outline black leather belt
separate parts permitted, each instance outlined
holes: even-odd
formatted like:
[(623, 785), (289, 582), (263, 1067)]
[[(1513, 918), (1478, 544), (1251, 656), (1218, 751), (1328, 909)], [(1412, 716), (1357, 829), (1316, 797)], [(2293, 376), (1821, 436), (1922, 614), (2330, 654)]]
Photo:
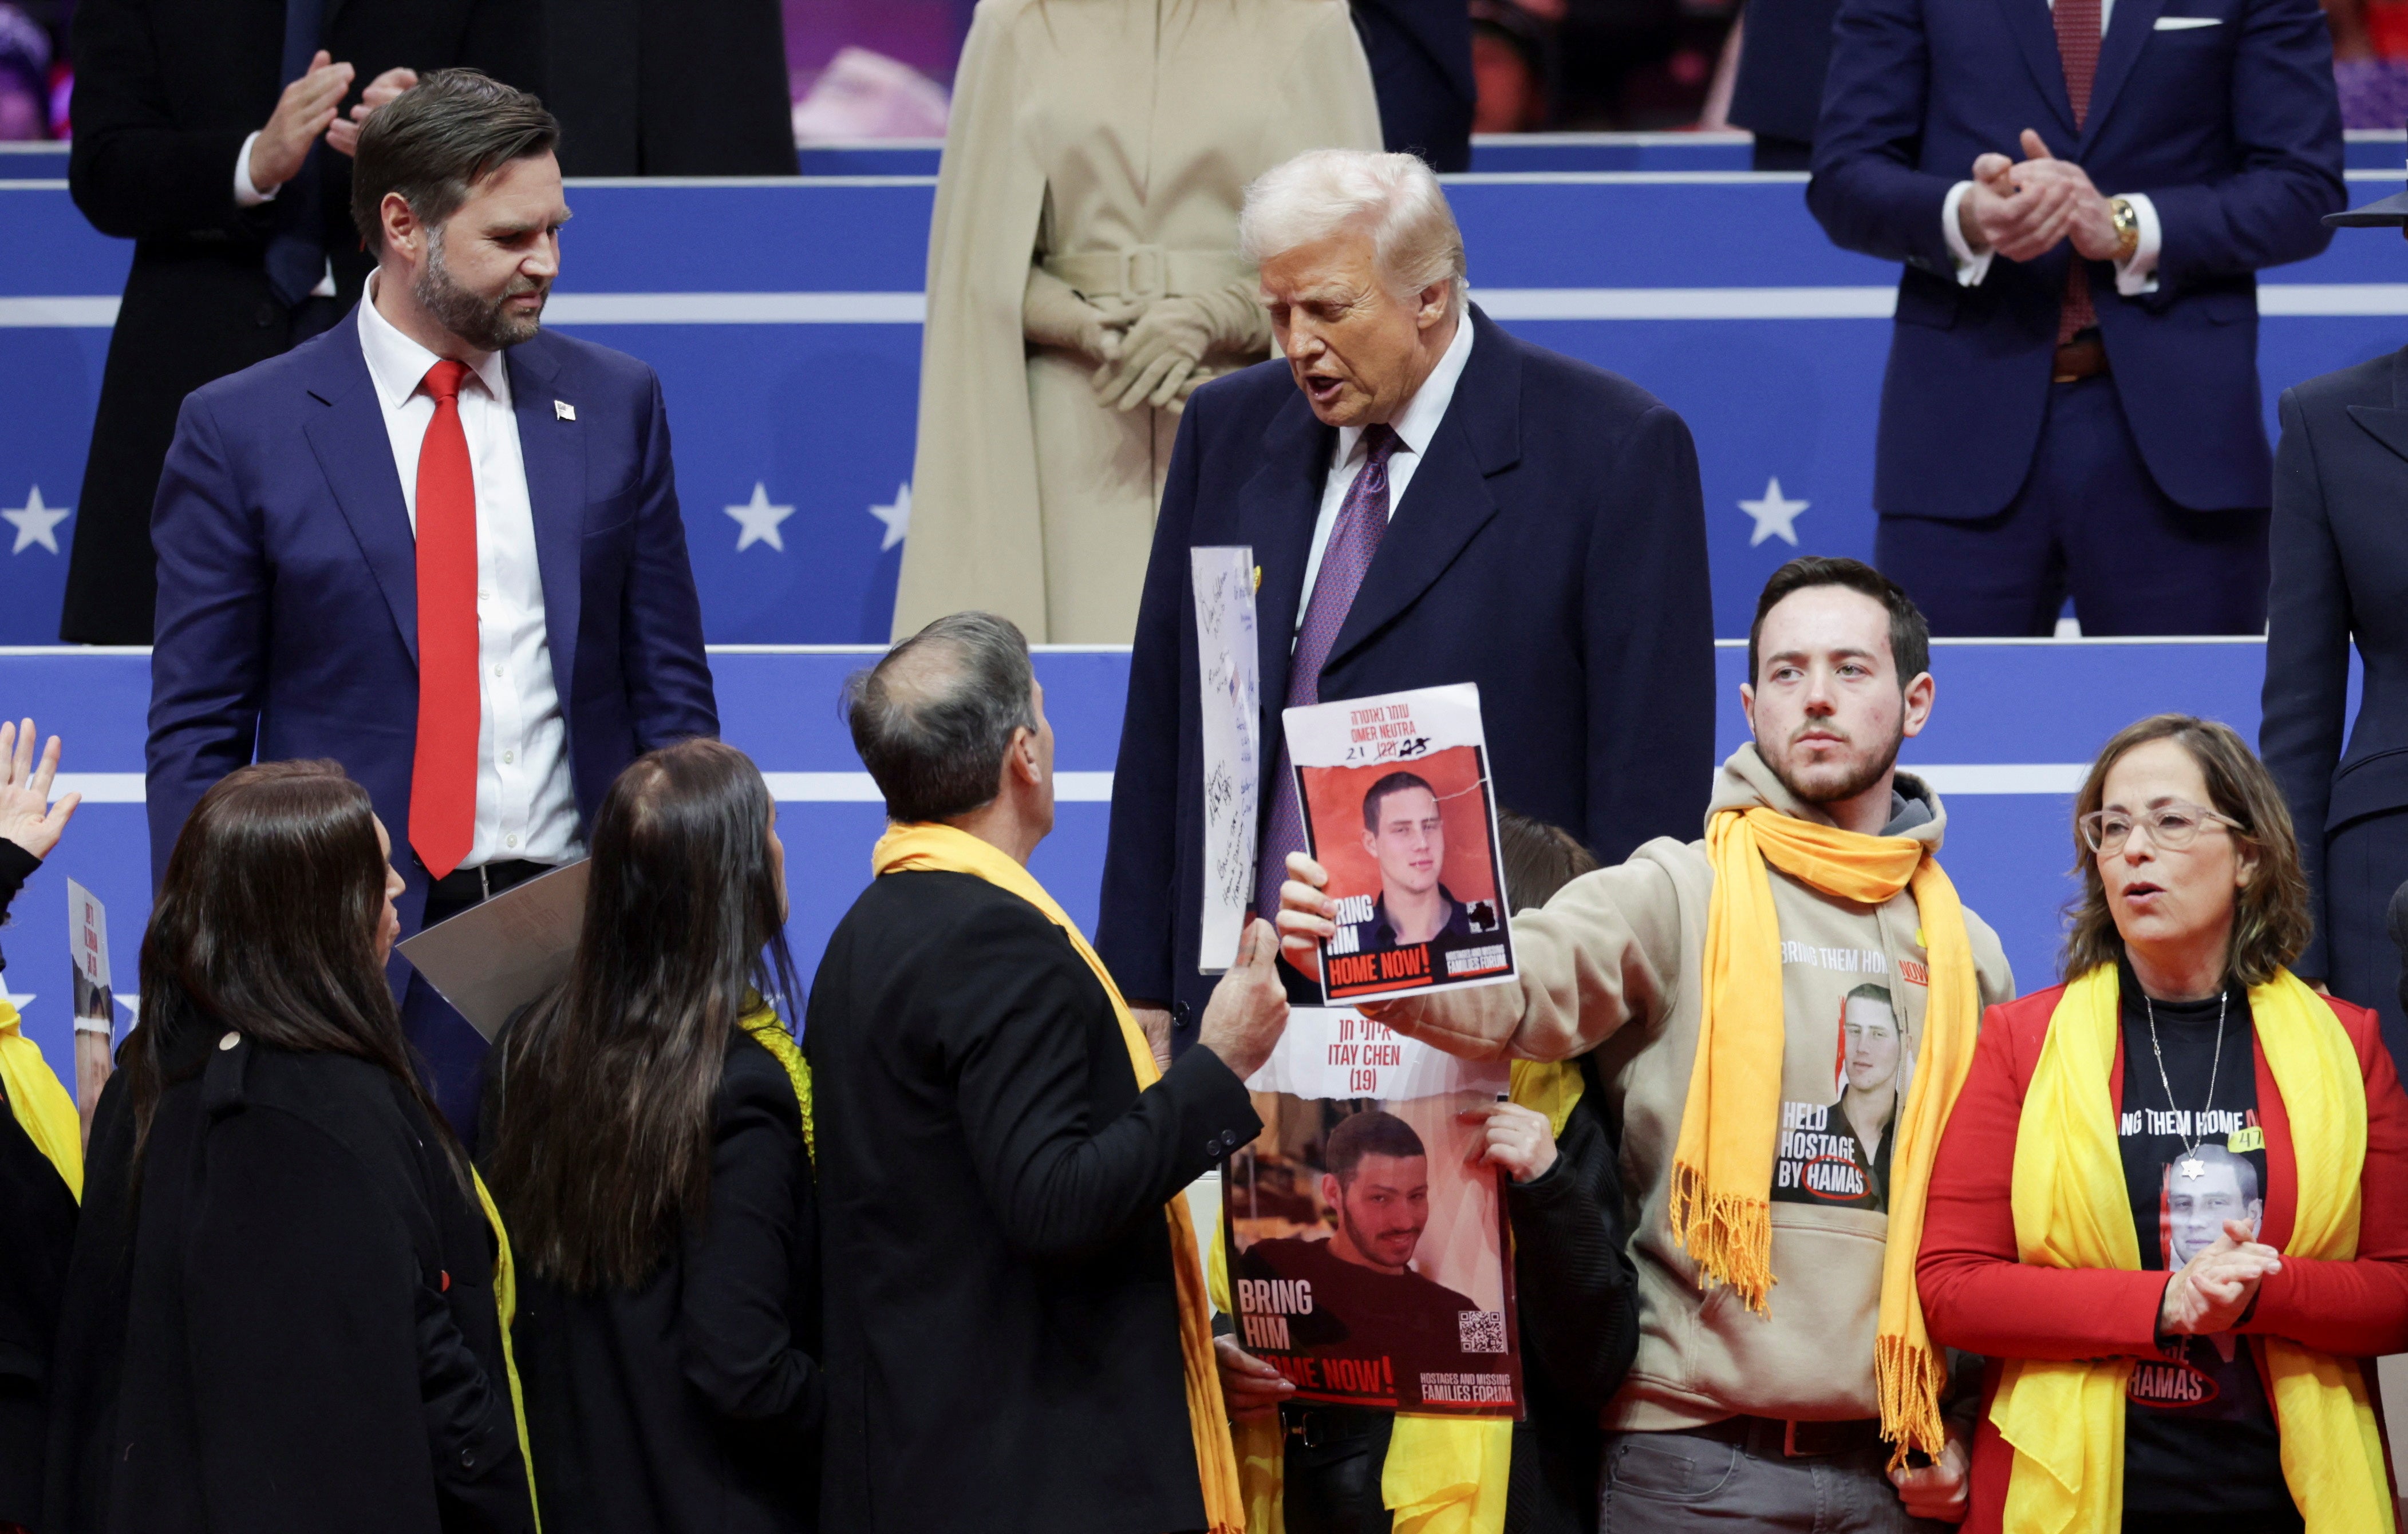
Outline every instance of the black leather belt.
[(552, 866), (523, 860), (493, 862), (474, 867), (462, 867), (428, 885), (429, 906), (453, 911), (472, 907), (516, 885), (552, 871)]
[(1677, 1430), (1744, 1447), (1759, 1457), (1828, 1457), (1886, 1447), (1876, 1417), (1833, 1421), (1803, 1421), (1741, 1415), (1703, 1426)]
[(1369, 1437), (1381, 1429), (1391, 1413), (1341, 1405), (1289, 1403), (1279, 1409), (1287, 1436), (1299, 1440), (1306, 1448), (1319, 1448), (1348, 1440)]

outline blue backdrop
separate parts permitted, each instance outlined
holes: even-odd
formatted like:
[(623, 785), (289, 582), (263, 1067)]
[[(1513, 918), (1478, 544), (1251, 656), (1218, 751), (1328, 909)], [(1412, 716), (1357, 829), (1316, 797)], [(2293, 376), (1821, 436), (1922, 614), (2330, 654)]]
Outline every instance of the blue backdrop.
[[(2173, 709), (2223, 718), (2254, 740), (2264, 650), (2260, 641), (1940, 642), (1934, 653), (1938, 695), (1932, 724), (1902, 758), (1930, 778), (1950, 810), (1945, 862), (1967, 901), (2000, 929), (2021, 985), (2051, 983), (2060, 908), (2072, 892), (2070, 796), (2089, 757), (2114, 730), (2146, 713)], [(13, 924), (0, 937), (9, 958), (5, 986), (21, 999), (30, 1031), (54, 1062), (65, 1058), (69, 1008), (64, 880), (76, 878), (107, 903), (119, 996), (136, 993), (136, 954), (151, 886), (141, 796), (148, 652), (57, 650), (0, 652), (0, 716), (31, 715), (67, 738), (68, 785), (89, 795), (61, 846), (16, 902)], [(724, 647), (711, 655), (725, 733), (770, 775), (789, 858), (793, 947), (806, 976), (815, 968), (828, 933), (867, 879), (869, 849), (882, 827), (882, 808), (852, 750), (836, 703), (841, 681), (875, 650)], [(1094, 928), (1127, 664), (1125, 651), (1047, 649), (1037, 659), (1057, 739), (1058, 828), (1039, 850), (1033, 868), (1084, 928)], [(1746, 738), (1736, 690), (1744, 674), (1744, 647), (1727, 643), (1717, 650), (1719, 747), (1727, 753)]]
[[(691, 545), (713, 642), (856, 642), (884, 638), (908, 512), (931, 150), (814, 151), (815, 168), (865, 172), (763, 182), (578, 181), (552, 323), (646, 358), (664, 377)], [(1831, 249), (1802, 206), (1802, 177), (1745, 174), (1744, 142), (1727, 136), (1638, 136), (1483, 144), (1479, 171), (1449, 179), (1480, 301), (1513, 331), (1635, 378), (1683, 411), (1700, 445), (1719, 634), (1740, 635), (1763, 576), (1794, 552), (1869, 553), (1871, 442), (1895, 269)], [(68, 201), (56, 151), (0, 157), (0, 645), (52, 640), (101, 362), (129, 247), (93, 233)], [(2408, 343), (2408, 252), (2386, 234), (2344, 231), (2324, 257), (2269, 274), (2261, 350), (2269, 409), (2280, 387)], [(2402, 144), (2394, 134), (2353, 141), (2353, 200), (2368, 200), (2397, 185)]]

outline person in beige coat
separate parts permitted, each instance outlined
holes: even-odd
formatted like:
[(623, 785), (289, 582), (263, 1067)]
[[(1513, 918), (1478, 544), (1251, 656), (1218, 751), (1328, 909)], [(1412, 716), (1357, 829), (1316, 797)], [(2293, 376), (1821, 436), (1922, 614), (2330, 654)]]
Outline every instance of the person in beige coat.
[(1247, 182), (1308, 148), (1382, 146), (1371, 77), (1344, 0), (981, 0), (962, 55), (932, 221), (912, 512), (893, 623), (897, 638), (954, 609), (983, 609), (1013, 619), (1033, 641), (1125, 643), (1132, 638), (1156, 507), (1185, 395), (1209, 378), (1264, 359), (1271, 340), (1252, 272), (1236, 255), (1236, 223)]
[[(1931, 1153), (1968, 1065), (1979, 1010), (2014, 996), (2011, 970), (1993, 930), (1959, 905), (1935, 860), (1947, 823), (1939, 796), (1895, 761), (1932, 708), (1928, 628), (1904, 592), (1858, 561), (1806, 557), (1776, 571), (1757, 606), (1744, 699), (1755, 737), (1719, 770), (1701, 842), (1649, 841), (1627, 862), (1573, 879), (1542, 910), (1512, 918), (1519, 983), (1446, 992), (1370, 1009), (1388, 1025), (1466, 1056), (1566, 1059), (1593, 1050), (1620, 1140), (1641, 1328), (1635, 1363), (1604, 1416), (1601, 1528), (1904, 1531), (1964, 1514), (1968, 1396), (1948, 1401), (1944, 1353), (1929, 1346), (1911, 1282)], [(1885, 991), (1899, 1040), (1898, 1128), (1866, 1146), (1844, 1113), (1846, 1004), (1869, 984)], [(1279, 924), (1290, 960), (1318, 969), (1312, 939), (1333, 930), (1319, 865), (1293, 856)], [(1885, 1378), (1878, 1361), (1919, 1350), (1923, 1372)], [(1849, 866), (1885, 867), (1884, 888), (1850, 887)], [(1756, 1264), (1727, 1260), (1744, 1240), (1753, 1204)], [(1733, 1115), (1754, 1087), (1754, 1114)]]

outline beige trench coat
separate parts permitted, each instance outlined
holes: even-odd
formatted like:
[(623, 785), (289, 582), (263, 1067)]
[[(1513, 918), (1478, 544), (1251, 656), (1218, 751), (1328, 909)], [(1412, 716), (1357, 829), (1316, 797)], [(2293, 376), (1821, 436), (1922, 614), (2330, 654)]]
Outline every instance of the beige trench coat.
[[(1097, 303), (1253, 285), (1234, 252), (1242, 190), (1259, 173), (1311, 147), (1381, 147), (1370, 74), (1344, 0), (981, 0), (961, 60), (932, 221), (912, 510), (893, 627), (899, 638), (946, 612), (979, 607), (1012, 618), (1034, 642), (1123, 643), (1132, 638), (1154, 521), (1177, 425), (1176, 407), (1115, 409), (1089, 383), (1096, 363), (1072, 350), (1025, 341), (1022, 308), (1035, 264)], [(1268, 327), (1258, 323), (1241, 350), (1208, 352), (1206, 366), (1218, 373), (1266, 355)]]

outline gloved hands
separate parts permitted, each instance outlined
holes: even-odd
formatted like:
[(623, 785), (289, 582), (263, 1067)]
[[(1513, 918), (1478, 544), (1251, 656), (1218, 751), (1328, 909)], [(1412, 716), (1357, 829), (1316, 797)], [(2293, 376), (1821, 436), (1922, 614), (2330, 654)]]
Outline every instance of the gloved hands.
[(1040, 266), (1032, 265), (1024, 294), (1024, 333), (1026, 339), (1039, 344), (1070, 350), (1106, 366), (1122, 352), (1125, 329), (1142, 313), (1143, 305), (1114, 299), (1102, 304), (1090, 302), (1068, 284)]
[(1125, 411), (1142, 405), (1179, 410), (1193, 389), (1213, 374), (1203, 362), (1211, 351), (1254, 355), (1268, 350), (1270, 327), (1251, 283), (1238, 282), (1199, 294), (1168, 296), (1154, 300), (1128, 329), (1115, 355), (1097, 369), (1093, 381), (1101, 401)]

